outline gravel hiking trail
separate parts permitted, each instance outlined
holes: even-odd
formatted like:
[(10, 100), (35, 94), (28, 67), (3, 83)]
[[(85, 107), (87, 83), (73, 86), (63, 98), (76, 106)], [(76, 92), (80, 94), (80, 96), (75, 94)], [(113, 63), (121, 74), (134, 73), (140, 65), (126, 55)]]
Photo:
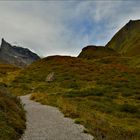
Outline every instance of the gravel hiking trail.
[(93, 136), (92, 136), (89, 134), (83, 133), (84, 128), (82, 125), (76, 124), (73, 122), (75, 121), (69, 118), (65, 118), (63, 114), (56, 108), (51, 106), (46, 105), (42, 105), (29, 99), (30, 97), (30, 95), (25, 95), (27, 96), (21, 96), (20, 98), (23, 104), (26, 111), (26, 117), (27, 121), (26, 123), (27, 127), (25, 131), (25, 132), (20, 140), (93, 140)]

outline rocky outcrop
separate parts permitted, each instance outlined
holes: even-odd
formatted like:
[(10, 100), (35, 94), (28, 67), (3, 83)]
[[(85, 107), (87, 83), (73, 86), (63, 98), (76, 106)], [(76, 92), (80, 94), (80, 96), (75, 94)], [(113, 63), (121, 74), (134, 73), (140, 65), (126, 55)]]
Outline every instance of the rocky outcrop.
[(7, 42), (3, 39), (2, 40), (2, 41), (0, 49), (0, 62), (6, 62), (4, 63), (14, 64), (14, 65), (22, 67), (28, 65), (37, 60), (41, 58), (36, 54), (30, 51), (29, 49), (15, 46), (13, 46)]
[(54, 81), (54, 72), (51, 73), (50, 72), (46, 78), (46, 82), (50, 82)]

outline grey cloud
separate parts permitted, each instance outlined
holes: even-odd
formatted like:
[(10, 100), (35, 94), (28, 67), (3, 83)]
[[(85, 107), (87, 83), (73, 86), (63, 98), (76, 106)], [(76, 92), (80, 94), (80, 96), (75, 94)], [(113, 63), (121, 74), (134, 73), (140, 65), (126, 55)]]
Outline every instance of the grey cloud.
[[(77, 55), (84, 46), (93, 43), (100, 45), (104, 45), (111, 38), (114, 33), (126, 23), (130, 19), (136, 19), (140, 17), (140, 9), (139, 11), (140, 2), (125, 2), (121, 1), (115, 2), (111, 1), (107, 2), (99, 1), (100, 2), (94, 1), (86, 1), (88, 2), (83, 1), (79, 2), (75, 1), (70, 1), (68, 2), (62, 1), (55, 2), (57, 1), (28, 1), (16, 2), (18, 1), (10, 2), (4, 2), (0, 1), (0, 38), (4, 37), (8, 41), (12, 43), (16, 41), (19, 46), (27, 47), (43, 56), (58, 54), (65, 55)], [(83, 34), (84, 29), (80, 29), (78, 32), (67, 26), (71, 22), (75, 22), (75, 20), (78, 20), (80, 25), (80, 20), (86, 18), (84, 17), (88, 17), (95, 27), (92, 30), (90, 34)], [(93, 24), (96, 23), (96, 25)]]

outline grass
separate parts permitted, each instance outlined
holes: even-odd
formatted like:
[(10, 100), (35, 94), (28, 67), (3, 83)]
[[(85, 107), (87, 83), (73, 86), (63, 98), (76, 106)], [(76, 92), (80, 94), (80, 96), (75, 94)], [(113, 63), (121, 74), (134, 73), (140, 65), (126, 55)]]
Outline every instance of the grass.
[(17, 75), (18, 75), (21, 70), (18, 68), (14, 66), (7, 64), (0, 64), (0, 140), (18, 140), (21, 136), (25, 128), (25, 112), (23, 108), (23, 106), (20, 102), (20, 99), (13, 95), (9, 93), (8, 89), (11, 85), (10, 86), (11, 81), (13, 81)]
[(21, 69), (12, 65), (8, 64), (0, 64), (0, 82), (5, 83), (7, 85), (9, 85), (19, 73), (21, 70)]
[(139, 35), (140, 29), (140, 20), (135, 20), (137, 21), (131, 21), (124, 26), (121, 30), (117, 32), (114, 36), (109, 42), (106, 46), (113, 49), (122, 54), (128, 56), (139, 56), (140, 50), (140, 33)]
[(4, 84), (0, 84), (0, 139), (3, 140), (18, 140), (21, 136), (25, 128), (25, 112), (24, 112), (22, 104), (20, 103), (20, 99), (8, 93), (8, 92), (3, 85)]
[(111, 56), (120, 56), (117, 52), (110, 48), (104, 47), (98, 46), (100, 47), (96, 46), (88, 46), (84, 48), (83, 48), (81, 53), (80, 53), (78, 57), (80, 58), (89, 59), (87, 60), (93, 59), (97, 59), (106, 57)]
[(140, 113), (139, 107), (137, 106), (132, 105), (128, 104), (124, 104), (120, 106), (120, 111), (130, 113), (135, 113), (133, 114), (138, 113), (136, 114)]
[[(32, 93), (31, 99), (41, 103), (55, 106), (60, 108), (60, 109), (65, 115), (65, 116), (74, 118), (76, 123), (80, 123), (84, 125), (87, 131), (95, 136), (98, 140), (102, 139), (113, 140), (125, 140), (123, 139), (132, 140), (138, 140), (140, 136), (140, 121), (139, 123), (140, 115), (140, 100), (139, 102), (140, 96), (139, 95), (140, 91), (139, 87), (140, 83), (140, 69), (130, 65), (130, 58), (126, 57), (107, 57), (99, 59), (93, 60), (86, 60), (79, 58), (67, 57), (53, 56), (38, 61), (34, 63), (21, 72), (10, 84), (11, 85), (9, 88), (13, 94), (20, 95)], [(55, 74), (55, 80), (51, 82), (45, 82), (47, 75), (52, 72), (56, 73)]]

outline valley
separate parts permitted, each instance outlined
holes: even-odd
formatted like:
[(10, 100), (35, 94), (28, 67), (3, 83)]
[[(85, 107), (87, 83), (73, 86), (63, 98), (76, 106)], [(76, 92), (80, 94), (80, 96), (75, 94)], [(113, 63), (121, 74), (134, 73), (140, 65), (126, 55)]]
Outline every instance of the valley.
[[(139, 140), (140, 136), (140, 65), (140, 34), (139, 30), (140, 24), (140, 20), (128, 22), (109, 42), (106, 46), (98, 46), (90, 45), (84, 48), (78, 57), (62, 56), (57, 55), (53, 56), (49, 56), (41, 59), (40, 58), (25, 67), (19, 67), (19, 65), (13, 65), (1, 62), (0, 67), (0, 81), (14, 97), (28, 95), (26, 94), (31, 94), (30, 99), (39, 103), (56, 107), (67, 117), (74, 119), (75, 123), (84, 125), (85, 129), (84, 132), (92, 134), (97, 140)], [(22, 132), (25, 128), (25, 114), (21, 114), (24, 116), (21, 124), (22, 126)], [(50, 80), (46, 80), (48, 76), (53, 73), (53, 78)], [(23, 109), (21, 112), (24, 113)], [(8, 140), (13, 140), (9, 138)]]

